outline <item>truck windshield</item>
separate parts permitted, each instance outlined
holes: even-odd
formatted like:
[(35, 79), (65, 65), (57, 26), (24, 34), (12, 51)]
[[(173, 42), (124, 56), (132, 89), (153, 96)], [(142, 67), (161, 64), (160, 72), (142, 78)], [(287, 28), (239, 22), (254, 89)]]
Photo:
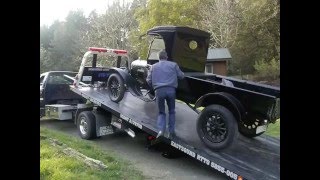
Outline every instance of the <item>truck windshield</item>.
[[(74, 82), (73, 81), (65, 77), (64, 74), (51, 74), (53, 75), (49, 75), (48, 80), (48, 82), (46, 83), (51, 84), (65, 84), (70, 85)], [(72, 77), (73, 77), (77, 74), (65, 74)]]

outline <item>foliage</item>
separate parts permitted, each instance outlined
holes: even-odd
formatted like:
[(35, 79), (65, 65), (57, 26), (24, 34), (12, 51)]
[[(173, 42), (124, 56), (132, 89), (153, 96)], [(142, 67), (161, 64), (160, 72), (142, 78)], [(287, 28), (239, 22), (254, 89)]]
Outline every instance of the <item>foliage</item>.
[(49, 54), (47, 50), (42, 46), (40, 48), (40, 73), (42, 73), (50, 70), (50, 64), (48, 64), (52, 61), (49, 61)]
[(103, 47), (107, 47), (117, 49), (126, 49), (126, 50), (130, 49), (128, 42), (128, 35), (129, 31), (130, 31), (136, 27), (137, 22), (133, 19), (132, 14), (130, 7), (130, 4), (126, 3), (121, 4), (120, 1), (116, 1), (110, 6), (109, 6), (107, 11), (103, 14), (99, 15), (93, 11), (89, 16), (89, 30), (87, 34), (87, 40), (88, 46)]
[(66, 22), (55, 21), (53, 25), (48, 28), (45, 26), (40, 28), (41, 32), (40, 41), (40, 62), (42, 62), (40, 68), (41, 72), (49, 70), (69, 70), (73, 71), (77, 70), (80, 64), (82, 56), (85, 50), (83, 40), (85, 33), (87, 21), (82, 11), (71, 11), (66, 18)]
[(278, 138), (280, 138), (280, 119), (278, 119), (273, 125), (271, 122), (268, 126), (267, 131), (266, 130), (265, 134), (271, 136)]
[[(187, 26), (196, 28), (198, 24), (197, 23), (200, 18), (197, 9), (200, 1), (198, 0), (193, 1), (183, 0), (148, 0), (145, 6), (140, 6), (135, 12), (135, 17), (139, 23), (139, 27), (136, 31), (132, 32), (132, 41), (135, 42), (139, 41), (139, 35), (143, 35), (147, 33), (147, 29), (148, 30), (156, 26), (166, 25), (183, 26)], [(144, 39), (134, 48), (138, 52), (142, 59), (146, 59), (147, 54), (148, 46), (150, 39)]]
[(269, 61), (272, 59), (280, 60), (280, 10), (279, 5), (277, 0), (259, 0), (255, 1), (251, 0), (245, 0), (243, 1), (239, 1), (239, 11), (241, 12), (239, 29), (235, 45), (231, 47), (231, 51), (233, 58), (233, 63), (231, 70), (232, 73), (239, 73), (240, 69), (242, 74), (246, 74), (255, 72), (253, 66), (255, 62), (262, 59), (265, 61)]
[(216, 0), (214, 1), (208, 0), (202, 2), (199, 8), (201, 19), (201, 25), (203, 29), (211, 33), (211, 42), (210, 47), (219, 48), (231, 48), (235, 43), (236, 38), (238, 33), (240, 21), (239, 16), (241, 15), (238, 11), (237, 7), (239, 3), (236, 1)]
[(230, 0), (204, 0), (200, 6), (201, 20), (201, 27), (211, 33), (211, 47), (224, 48), (229, 48), (233, 58), (229, 63), (230, 74), (246, 74), (254, 72), (254, 63), (260, 59), (269, 60), (273, 58), (279, 61), (280, 57), (280, 6), (278, 0), (240, 0), (236, 1)]
[(199, 0), (192, 1), (184, 0), (134, 0), (130, 2), (126, 1), (115, 0), (107, 9), (104, 13), (100, 14), (93, 11), (86, 18), (82, 11), (71, 11), (65, 21), (55, 21), (52, 25), (40, 27), (40, 66), (41, 72), (49, 70), (78, 70), (81, 59), (88, 47), (104, 47), (124, 49), (129, 50), (129, 56), (133, 59), (137, 59), (140, 55), (141, 59), (146, 59), (150, 38), (144, 36), (148, 30), (156, 26), (164, 25), (187, 26), (204, 30), (211, 33), (210, 47), (219, 48), (229, 48), (232, 56), (232, 60), (228, 62), (229, 75), (253, 74), (256, 70), (254, 66), (262, 61), (268, 63), (274, 58), (276, 62), (280, 61), (280, 5), (279, 0)]
[(259, 79), (271, 80), (275, 80), (275, 79), (279, 78), (280, 74), (280, 61), (273, 58), (270, 62), (262, 61), (264, 60), (257, 61), (255, 62), (254, 67), (256, 70), (258, 80)]

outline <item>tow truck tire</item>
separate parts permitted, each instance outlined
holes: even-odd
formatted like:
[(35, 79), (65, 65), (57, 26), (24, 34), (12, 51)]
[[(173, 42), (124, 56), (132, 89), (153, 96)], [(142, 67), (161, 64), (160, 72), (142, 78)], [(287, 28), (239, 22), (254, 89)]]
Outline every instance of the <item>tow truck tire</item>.
[(123, 99), (125, 91), (124, 83), (122, 77), (120, 77), (120, 75), (116, 73), (115, 73), (111, 75), (110, 76), (107, 82), (107, 86), (109, 93), (108, 92), (110, 99), (114, 102), (119, 102)]
[(78, 116), (77, 120), (77, 124), (78, 132), (81, 138), (84, 139), (93, 139), (97, 137), (96, 134), (96, 128), (95, 117), (91, 111), (82, 111)]
[(200, 138), (206, 146), (215, 151), (221, 150), (226, 148), (232, 145), (233, 141), (237, 138), (238, 134), (238, 127), (237, 122), (234, 116), (228, 109), (223, 106), (219, 105), (210, 105), (205, 108), (199, 115), (197, 122), (197, 132)]

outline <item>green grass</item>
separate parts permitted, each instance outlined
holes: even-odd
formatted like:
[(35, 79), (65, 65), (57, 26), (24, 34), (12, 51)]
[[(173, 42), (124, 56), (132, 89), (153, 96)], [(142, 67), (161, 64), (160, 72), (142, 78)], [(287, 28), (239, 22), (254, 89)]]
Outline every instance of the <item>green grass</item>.
[(52, 146), (47, 139), (40, 139), (40, 179), (75, 179), (79, 180), (94, 179), (132, 179), (136, 180), (140, 179), (144, 179), (141, 172), (136, 170), (133, 166), (121, 159), (111, 152), (106, 151), (101, 149), (90, 141), (82, 140), (57, 131), (51, 130), (41, 127), (40, 130), (40, 135), (56, 139), (70, 147), (87, 156), (101, 161), (105, 164), (108, 168), (104, 170), (95, 169), (90, 167), (81, 161), (69, 156), (65, 155), (61, 150), (56, 147)]
[(280, 119), (278, 119), (275, 124), (269, 124), (267, 131), (264, 133), (267, 135), (275, 137), (280, 137)]

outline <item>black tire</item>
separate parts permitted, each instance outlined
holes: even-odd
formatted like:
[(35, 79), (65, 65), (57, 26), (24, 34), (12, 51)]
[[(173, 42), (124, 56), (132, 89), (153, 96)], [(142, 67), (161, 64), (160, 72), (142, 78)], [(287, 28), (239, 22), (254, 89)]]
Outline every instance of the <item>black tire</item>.
[(237, 122), (234, 116), (228, 109), (223, 106), (219, 105), (210, 105), (205, 108), (200, 114), (197, 121), (197, 131), (200, 138), (206, 146), (213, 150), (220, 150), (229, 147), (238, 136), (238, 127)]
[(118, 102), (122, 100), (124, 96), (125, 90), (124, 83), (122, 77), (120, 77), (120, 75), (116, 73), (115, 73), (111, 75), (110, 76), (108, 80), (107, 85), (107, 86), (109, 93), (108, 92), (110, 99), (114, 102)]
[(256, 135), (256, 130), (258, 126), (258, 121), (254, 121), (252, 122), (240, 122), (239, 125), (239, 132), (244, 136), (249, 138), (253, 138), (259, 136), (265, 132), (261, 132), (257, 134)]
[(96, 125), (95, 118), (94, 114), (90, 111), (82, 111), (78, 116), (77, 120), (77, 124), (78, 132), (81, 138), (84, 139), (93, 139), (97, 137), (96, 134)]

